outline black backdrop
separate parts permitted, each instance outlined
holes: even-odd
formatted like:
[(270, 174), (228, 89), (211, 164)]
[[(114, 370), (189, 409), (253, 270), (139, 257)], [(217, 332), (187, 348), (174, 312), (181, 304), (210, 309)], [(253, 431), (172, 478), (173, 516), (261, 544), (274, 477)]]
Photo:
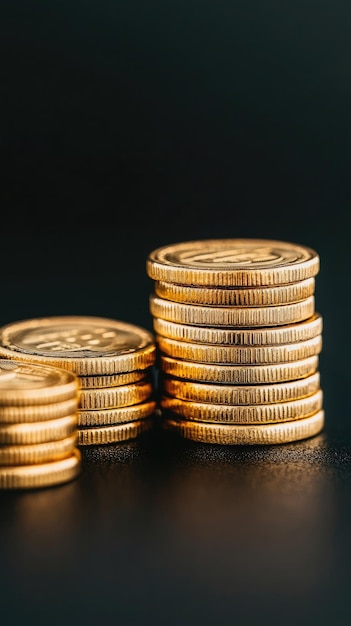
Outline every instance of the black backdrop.
[(34, 494), (1, 494), (1, 592), (7, 624), (35, 620), (39, 624), (112, 619), (125, 623), (288, 623), (349, 624), (350, 481), (349, 397), (350, 295), (349, 291), (351, 50), (349, 3), (320, 1), (168, 2), (3, 1), (0, 6), (1, 98), (1, 324), (30, 317), (66, 314), (100, 315), (130, 321), (152, 329), (147, 299), (153, 287), (145, 272), (146, 255), (157, 246), (183, 240), (213, 237), (266, 237), (298, 242), (316, 248), (322, 260), (316, 287), (316, 306), (324, 317), (323, 348), (320, 365), (326, 412), (326, 432), (314, 441), (267, 450), (208, 448), (167, 439), (159, 432), (140, 442), (86, 452), (83, 475), (73, 484)]

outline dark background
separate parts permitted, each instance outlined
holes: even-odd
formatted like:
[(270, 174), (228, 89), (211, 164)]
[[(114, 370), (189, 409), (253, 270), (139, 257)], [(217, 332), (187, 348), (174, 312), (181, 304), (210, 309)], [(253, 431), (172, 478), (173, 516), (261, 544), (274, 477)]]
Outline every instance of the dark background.
[(153, 285), (145, 273), (146, 256), (156, 247), (177, 241), (213, 237), (260, 237), (281, 239), (311, 246), (319, 252), (322, 266), (316, 282), (316, 307), (324, 316), (323, 347), (320, 363), (326, 418), (325, 433), (309, 441), (285, 446), (234, 449), (181, 442), (156, 431), (134, 443), (84, 451), (83, 475), (71, 484), (34, 493), (0, 495), (0, 562), (2, 623), (63, 624), (113, 622), (123, 624), (350, 624), (351, 468), (349, 380), (350, 312), (349, 276), (350, 206), (351, 70), (350, 3), (317, 1), (163, 2), (2, 1), (0, 9), (1, 101), (1, 324), (30, 317), (66, 314), (102, 315), (132, 322), (153, 329), (147, 301)]

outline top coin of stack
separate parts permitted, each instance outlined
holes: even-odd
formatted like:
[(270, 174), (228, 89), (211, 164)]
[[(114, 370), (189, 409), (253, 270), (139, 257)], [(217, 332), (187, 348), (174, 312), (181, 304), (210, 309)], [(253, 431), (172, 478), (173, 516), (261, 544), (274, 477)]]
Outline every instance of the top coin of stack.
[(79, 384), (78, 431), (78, 445), (113, 443), (133, 438), (152, 426), (152, 416), (156, 407), (153, 384), (152, 369), (155, 361), (156, 347), (152, 333), (136, 325), (109, 318), (85, 316), (53, 316), (19, 321), (8, 324), (0, 328), (0, 356), (14, 360), (58, 366), (75, 374)]
[(150, 309), (160, 355), (161, 404), (164, 416), (162, 423), (166, 428), (176, 431), (185, 437), (204, 442), (241, 444), (280, 443), (301, 439), (319, 433), (325, 424), (318, 368), (319, 356), (322, 346), (322, 316), (315, 311), (315, 280), (320, 264), (319, 254), (309, 247), (282, 241), (254, 239), (209, 239), (197, 241), (182, 242), (159, 248), (150, 253), (147, 260), (147, 274), (154, 282), (154, 292), (150, 297)]
[(5, 359), (0, 359), (0, 489), (24, 489), (53, 486), (66, 482), (76, 477), (80, 471), (81, 461), (80, 453), (77, 448), (77, 413), (79, 397), (78, 381), (75, 375), (60, 368)]

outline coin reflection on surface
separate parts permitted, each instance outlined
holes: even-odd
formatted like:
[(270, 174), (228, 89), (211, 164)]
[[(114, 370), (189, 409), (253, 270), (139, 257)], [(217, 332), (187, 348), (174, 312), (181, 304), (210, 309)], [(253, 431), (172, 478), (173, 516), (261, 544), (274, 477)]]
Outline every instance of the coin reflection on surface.
[[(210, 446), (185, 441), (179, 444), (173, 457), (173, 470), (162, 496), (162, 505), (164, 513), (183, 538), (183, 544), (175, 549), (172, 555), (176, 569), (180, 571), (186, 562), (188, 579), (197, 576), (208, 590), (218, 590), (218, 580), (221, 579), (221, 593), (229, 594), (235, 584), (236, 592), (249, 596), (253, 584), (262, 594), (270, 592), (275, 585), (277, 594), (288, 596), (304, 588), (311, 591), (319, 584), (321, 573), (326, 567), (326, 560), (333, 557), (328, 551), (333, 525), (334, 496), (328, 470), (322, 467), (326, 436), (322, 434), (311, 439), (291, 445), (236, 449)], [(300, 575), (296, 579), (297, 567)], [(265, 575), (269, 568), (269, 578)]]
[[(342, 496), (340, 476), (344, 478), (345, 489), (349, 489), (350, 446), (341, 451), (329, 441), (325, 433), (300, 443), (262, 447), (210, 446), (176, 438), (160, 428), (132, 442), (82, 450), (83, 470), (79, 480), (61, 487), (24, 495), (5, 493), (7, 514), (0, 519), (0, 546), (6, 574), (2, 593), (25, 600), (15, 608), (20, 615), (28, 614), (28, 605), (38, 613), (57, 603), (57, 625), (70, 604), (90, 625), (100, 614), (106, 619), (112, 612), (122, 620), (128, 614), (133, 623), (142, 623), (143, 612), (157, 611), (159, 623), (165, 623), (171, 606), (172, 626), (200, 614), (203, 624), (229, 623), (251, 623), (252, 615), (278, 615), (289, 604), (291, 611), (283, 623), (294, 624), (303, 610), (305, 623), (324, 623), (323, 591), (336, 597), (341, 574), (333, 581), (330, 574), (335, 571), (335, 543), (338, 533)], [(66, 600), (62, 606), (57, 601), (63, 594)], [(174, 604), (175, 595), (183, 601)]]

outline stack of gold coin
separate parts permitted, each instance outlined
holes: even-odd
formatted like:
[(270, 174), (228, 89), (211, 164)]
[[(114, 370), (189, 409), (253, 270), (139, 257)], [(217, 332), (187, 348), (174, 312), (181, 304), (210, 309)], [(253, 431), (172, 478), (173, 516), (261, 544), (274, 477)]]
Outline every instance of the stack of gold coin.
[(73, 373), (55, 367), (5, 359), (0, 359), (0, 489), (26, 489), (53, 486), (69, 481), (78, 476), (81, 465), (81, 457), (77, 445), (77, 413), (79, 398), (79, 390), (77, 378)]
[(176, 243), (156, 249), (149, 254), (146, 265), (147, 274), (154, 282), (154, 290), (150, 297), (150, 307), (159, 355), (160, 400), (162, 412), (161, 425), (187, 438), (203, 442), (225, 444), (272, 444), (294, 441), (315, 435), (324, 428), (323, 400), (318, 367), (322, 341), (322, 316), (315, 311), (315, 277), (319, 270), (320, 257), (312, 248), (287, 242), (255, 239), (211, 239)]
[(0, 327), (0, 357), (57, 366), (74, 373), (77, 378), (79, 386), (78, 427), (78, 446), (114, 443), (134, 438), (151, 427), (154, 423), (156, 404), (154, 396), (154, 367), (156, 352), (155, 340), (152, 333), (136, 325), (113, 319), (87, 316), (54, 316), (18, 321)]

